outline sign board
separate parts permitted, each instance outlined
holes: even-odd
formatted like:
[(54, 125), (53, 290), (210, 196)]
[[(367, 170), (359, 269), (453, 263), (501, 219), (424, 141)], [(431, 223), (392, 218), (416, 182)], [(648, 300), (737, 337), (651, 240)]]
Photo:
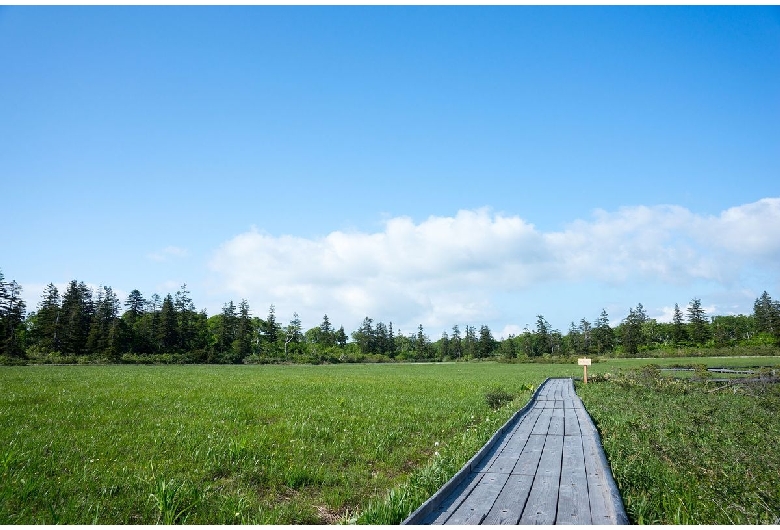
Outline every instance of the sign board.
[(582, 358), (578, 359), (578, 365), (583, 366), (590, 366), (591, 364), (591, 359), (587, 358)]

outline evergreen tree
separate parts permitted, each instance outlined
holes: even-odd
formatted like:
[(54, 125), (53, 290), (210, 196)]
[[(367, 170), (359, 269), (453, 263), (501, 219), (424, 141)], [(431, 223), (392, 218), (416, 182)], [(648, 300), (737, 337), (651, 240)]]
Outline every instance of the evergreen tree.
[(299, 353), (299, 346), (302, 341), (302, 327), (300, 319), (296, 311), (291, 321), (285, 330), (285, 340), (284, 347), (285, 359), (288, 355), (288, 344), (289, 346), (289, 353)]
[(87, 348), (90, 353), (96, 355), (104, 355), (108, 353), (111, 345), (114, 324), (118, 317), (120, 302), (111, 287), (105, 286), (98, 289), (98, 295), (91, 321), (89, 334), (87, 341)]
[(449, 337), (446, 331), (443, 331), (440, 340), (438, 341), (439, 351), (439, 357), (442, 361), (450, 356), (450, 344)]
[(339, 329), (336, 333), (336, 341), (337, 345), (341, 348), (346, 348), (348, 338), (342, 325)]
[(755, 321), (756, 331), (765, 333), (776, 334), (778, 321), (777, 301), (775, 303), (765, 290), (761, 296), (755, 300), (753, 315)]
[(537, 315), (537, 322), (534, 340), (533, 355), (540, 356), (546, 353), (552, 353), (552, 343), (550, 333), (550, 325), (542, 315)]
[(390, 322), (388, 329), (388, 336), (387, 355), (391, 358), (395, 358), (396, 354), (396, 343), (393, 328), (392, 322)]
[(375, 333), (375, 352), (382, 355), (386, 355), (390, 349), (390, 340), (388, 330), (386, 325), (382, 322), (378, 322), (376, 326)]
[(640, 303), (636, 309), (630, 309), (629, 314), (622, 323), (620, 328), (621, 334), (621, 341), (625, 353), (631, 355), (635, 355), (639, 352), (639, 347), (644, 344), (643, 332), (642, 327), (646, 319), (646, 315)]
[(195, 346), (195, 334), (194, 323), (196, 312), (195, 307), (185, 282), (175, 294), (174, 306), (177, 318), (177, 346), (179, 351), (192, 351)]
[(689, 326), (690, 326), (690, 336), (694, 343), (698, 345), (702, 345), (707, 341), (709, 333), (707, 327), (707, 322), (704, 309), (702, 308), (700, 299), (694, 298), (690, 303), (687, 309)]
[(572, 320), (570, 327), (567, 337), (568, 349), (571, 354), (576, 355), (583, 355), (583, 344), (581, 335), (580, 330)]
[(417, 334), (415, 338), (415, 352), (418, 359), (426, 359), (431, 356), (430, 347), (430, 341), (428, 337), (424, 332), (422, 324), (419, 324)]
[(5, 283), (3, 273), (0, 270), (0, 356), (4, 356), (20, 358), (25, 356), (24, 347), (24, 325), (26, 306), (21, 297), (22, 287), (14, 280)]
[(48, 352), (60, 352), (60, 320), (61, 302), (58, 290), (55, 285), (51, 283), (46, 286), (36, 314), (36, 322), (34, 332), (34, 338), (39, 349)]
[(326, 347), (330, 347), (335, 346), (336, 342), (336, 333), (331, 324), (327, 315), (325, 314), (322, 322), (319, 327), (319, 331), (317, 343), (321, 346)]
[(162, 303), (159, 314), (159, 325), (157, 328), (157, 350), (161, 353), (172, 353), (177, 351), (179, 342), (178, 339), (178, 320), (173, 299), (171, 295), (167, 294)]
[(62, 333), (61, 340), (62, 353), (66, 355), (83, 355), (87, 353), (87, 342), (94, 309), (91, 290), (82, 282), (72, 280), (63, 296), (61, 312)]
[(459, 326), (455, 324), (452, 329), (452, 335), (450, 341), (450, 347), (452, 354), (453, 358), (458, 359), (463, 355), (462, 347), (462, 343)]
[(478, 357), (483, 358), (491, 357), (496, 349), (496, 342), (491, 331), (487, 325), (481, 325), (477, 350), (478, 352)]
[(465, 335), (462, 341), (463, 354), (468, 358), (473, 358), (477, 355), (476, 348), (477, 340), (475, 327), (468, 325), (466, 325)]
[(675, 303), (673, 318), (672, 341), (675, 346), (679, 346), (683, 344), (686, 339), (686, 332), (683, 321), (683, 315), (677, 303)]
[(148, 334), (144, 328), (144, 320), (148, 303), (144, 298), (139, 290), (135, 289), (130, 292), (124, 304), (126, 309), (121, 318), (125, 324), (118, 335), (123, 342), (123, 351), (134, 353), (140, 353), (149, 350)]
[(224, 304), (220, 317), (217, 338), (217, 342), (216, 346), (218, 351), (231, 362), (234, 360), (231, 354), (233, 344), (236, 339), (238, 326), (238, 317), (236, 311), (236, 307), (232, 300), (228, 303)]
[(252, 347), (254, 332), (248, 302), (243, 298), (239, 305), (239, 311), (238, 315), (236, 339), (233, 346), (234, 354), (234, 362), (240, 362), (252, 353)]
[(582, 343), (582, 348), (581, 350), (582, 354), (587, 355), (591, 352), (593, 343), (593, 329), (589, 321), (584, 318), (582, 318), (579, 327), (579, 331), (581, 335)]
[(600, 316), (596, 321), (593, 332), (593, 337), (595, 344), (595, 349), (597, 354), (602, 354), (611, 351), (614, 347), (614, 331), (609, 325), (609, 320), (608, 315), (605, 309), (602, 309)]
[(277, 323), (275, 315), (275, 309), (274, 305), (271, 305), (266, 320), (261, 322), (261, 339), (262, 349), (265, 354), (270, 355), (276, 355), (278, 350), (277, 345), (281, 335), (281, 326)]
[(375, 353), (375, 332), (373, 326), (373, 319), (366, 316), (358, 330), (354, 331), (352, 334), (353, 341), (357, 344), (362, 354), (370, 354)]
[(130, 325), (134, 325), (143, 314), (147, 305), (147, 301), (143, 297), (140, 291), (135, 289), (130, 292), (125, 302), (127, 320)]

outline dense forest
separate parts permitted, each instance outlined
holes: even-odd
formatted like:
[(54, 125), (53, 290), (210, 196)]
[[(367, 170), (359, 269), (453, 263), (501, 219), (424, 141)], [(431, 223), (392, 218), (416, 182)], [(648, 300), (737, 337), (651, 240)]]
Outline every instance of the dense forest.
[(93, 292), (84, 282), (71, 281), (62, 295), (52, 283), (45, 288), (36, 310), (28, 313), (21, 295), (21, 286), (15, 281), (6, 282), (0, 270), (0, 362), (7, 364), (44, 362), (63, 363), (105, 362), (112, 363), (249, 363), (294, 362), (313, 363), (497, 359), (502, 360), (530, 360), (589, 355), (636, 356), (644, 353), (671, 354), (692, 348), (720, 350), (736, 347), (776, 348), (780, 343), (780, 304), (765, 292), (755, 301), (752, 315), (707, 316), (699, 299), (693, 299), (683, 311), (676, 303), (672, 323), (661, 323), (649, 317), (641, 304), (629, 310), (629, 315), (613, 328), (605, 310), (592, 322), (584, 318), (570, 326), (566, 333), (553, 329), (542, 315), (538, 315), (534, 329), (526, 329), (519, 335), (497, 340), (487, 325), (460, 328), (457, 324), (435, 341), (428, 337), (422, 325), (406, 336), (389, 324), (366, 317), (359, 328), (348, 335), (342, 326), (336, 329), (325, 314), (320, 325), (304, 331), (297, 313), (286, 326), (277, 321), (273, 304), (264, 319), (252, 315), (247, 301), (225, 303), (221, 313), (209, 317), (205, 310), (197, 311), (185, 284), (173, 295), (145, 297), (136, 289), (122, 302), (110, 287), (103, 286)]

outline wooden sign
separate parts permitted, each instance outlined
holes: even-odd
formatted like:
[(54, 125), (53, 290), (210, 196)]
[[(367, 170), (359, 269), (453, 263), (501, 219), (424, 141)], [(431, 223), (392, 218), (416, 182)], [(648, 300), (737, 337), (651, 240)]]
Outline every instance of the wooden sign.
[(587, 367), (591, 365), (591, 359), (589, 358), (579, 358), (578, 361), (578, 365), (583, 366), (584, 373), (583, 376), (583, 383), (587, 385)]

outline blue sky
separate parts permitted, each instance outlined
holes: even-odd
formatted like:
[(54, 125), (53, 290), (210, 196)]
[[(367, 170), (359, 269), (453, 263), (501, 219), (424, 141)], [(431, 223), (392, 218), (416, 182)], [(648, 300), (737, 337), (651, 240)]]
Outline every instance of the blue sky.
[(255, 314), (264, 317), (271, 303), (285, 322), (297, 310), (306, 328), (319, 324), (324, 312), (350, 332), (367, 315), (410, 333), (421, 322), (433, 338), (454, 324), (490, 325), (496, 336), (519, 330), (541, 313), (561, 331), (583, 317), (593, 321), (605, 307), (615, 325), (640, 301), (652, 316), (662, 319), (697, 296), (713, 314), (748, 313), (763, 290), (780, 297), (780, 9), (776, 7), (519, 7), (0, 7), (0, 181), (4, 214), (0, 267), (7, 278), (21, 282), (30, 310), (36, 307), (44, 285), (78, 279), (92, 285), (109, 285), (124, 296), (132, 289), (164, 295), (186, 282), (197, 306), (214, 315), (229, 300), (247, 299)]

